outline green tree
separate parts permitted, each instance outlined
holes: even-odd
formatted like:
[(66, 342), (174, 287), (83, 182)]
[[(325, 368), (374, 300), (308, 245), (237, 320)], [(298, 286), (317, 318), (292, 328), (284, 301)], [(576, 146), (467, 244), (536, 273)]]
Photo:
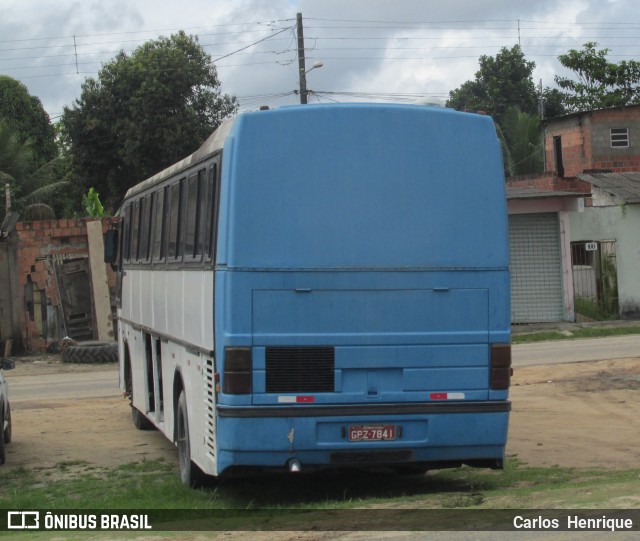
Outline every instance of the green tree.
[(458, 88), (451, 91), (447, 106), (460, 110), (485, 111), (499, 124), (509, 107), (517, 107), (525, 113), (537, 114), (538, 98), (532, 76), (535, 63), (525, 59), (524, 54), (520, 46), (516, 45), (510, 49), (505, 47), (494, 57), (484, 55), (480, 57), (479, 62), (480, 69), (476, 72), (474, 80), (467, 81)]
[(575, 112), (616, 107), (640, 103), (640, 63), (634, 60), (613, 63), (608, 61), (607, 57), (609, 49), (597, 49), (598, 44), (594, 42), (586, 42), (581, 50), (572, 49), (567, 53), (558, 57), (561, 64), (575, 73), (577, 80), (567, 77), (555, 76), (556, 85), (565, 91), (562, 93), (564, 102), (568, 110)]
[(559, 89), (546, 87), (542, 93), (542, 98), (544, 105), (544, 119), (553, 118), (565, 115), (569, 112), (565, 106), (563, 94)]
[(496, 123), (498, 132), (502, 145), (506, 176), (510, 176), (541, 172), (543, 168), (542, 164), (541, 131), (539, 109), (540, 99), (544, 100), (546, 118), (558, 116), (566, 113), (560, 98), (559, 91), (546, 88), (541, 93), (537, 91), (532, 76), (535, 66), (534, 62), (526, 60), (521, 48), (516, 45), (510, 49), (505, 47), (494, 57), (484, 55), (479, 58), (480, 69), (475, 73), (475, 79), (465, 82), (457, 89), (451, 91), (447, 106), (460, 110), (482, 110), (491, 115)]
[(119, 202), (128, 188), (193, 152), (224, 119), (237, 111), (237, 100), (227, 95), (222, 95), (215, 65), (195, 39), (181, 32), (168, 38), (164, 37), (145, 43), (130, 55), (121, 52), (100, 70), (97, 79), (89, 78), (83, 83), (81, 95), (70, 108), (65, 108), (62, 121), (77, 173), (83, 179), (85, 192), (90, 185), (104, 196), (106, 206), (113, 209)]
[[(12, 128), (6, 120), (0, 120), (0, 181), (2, 186), (8, 183), (12, 197), (12, 210), (18, 211), (23, 219), (29, 220), (33, 219), (54, 218), (55, 212), (50, 200), (61, 188), (68, 186), (68, 182), (58, 180), (58, 157), (39, 166), (37, 161), (34, 157), (36, 153), (35, 147), (30, 140), (22, 141), (17, 131)], [(5, 205), (1, 206), (0, 217), (4, 219)]]
[(34, 159), (41, 165), (54, 159), (58, 155), (55, 140), (55, 132), (48, 115), (44, 109), (39, 98), (30, 95), (25, 85), (8, 76), (0, 75), (0, 119), (4, 119), (13, 132), (21, 142), (31, 141), (32, 151), (35, 155)]

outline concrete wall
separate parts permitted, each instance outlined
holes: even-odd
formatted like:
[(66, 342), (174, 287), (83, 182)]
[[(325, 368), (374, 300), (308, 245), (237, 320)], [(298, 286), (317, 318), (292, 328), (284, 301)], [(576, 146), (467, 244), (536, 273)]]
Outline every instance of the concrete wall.
[[(588, 207), (581, 213), (570, 213), (571, 241), (593, 241), (616, 240), (616, 257), (620, 316), (624, 318), (640, 318), (640, 205), (617, 205), (613, 206)], [(600, 199), (596, 188), (594, 188), (594, 201), (606, 200), (604, 193)]]

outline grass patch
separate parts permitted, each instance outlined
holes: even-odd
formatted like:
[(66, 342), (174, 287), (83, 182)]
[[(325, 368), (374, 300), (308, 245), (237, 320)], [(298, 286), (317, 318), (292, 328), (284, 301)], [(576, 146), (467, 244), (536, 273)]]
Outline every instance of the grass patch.
[(463, 468), (406, 476), (393, 473), (357, 471), (294, 475), (263, 475), (251, 478), (222, 480), (202, 490), (188, 489), (181, 484), (174, 468), (162, 462), (148, 461), (114, 469), (89, 472), (81, 477), (44, 482), (36, 472), (25, 469), (4, 470), (0, 491), (0, 508), (21, 509), (112, 509), (244, 510), (274, 512), (281, 514), (307, 512), (361, 508), (404, 509), (466, 509), (607, 507), (613, 497), (637, 506), (637, 496), (640, 492), (640, 470), (622, 471), (587, 471), (556, 467), (536, 468), (526, 466), (513, 457), (508, 459), (504, 471)]
[(569, 331), (544, 331), (528, 333), (513, 333), (511, 337), (512, 344), (554, 340), (561, 340), (585, 338), (595, 338), (636, 334), (640, 334), (640, 326), (630, 326), (628, 327), (590, 327), (580, 328)]
[(616, 320), (618, 317), (618, 310), (617, 303), (601, 303), (585, 298), (577, 296), (574, 300), (574, 307), (576, 314), (579, 314), (596, 321), (607, 321)]
[[(295, 475), (263, 475), (251, 478), (222, 480), (204, 489), (192, 490), (182, 485), (174, 468), (160, 462), (148, 461), (53, 482), (40, 483), (41, 473), (27, 470), (5, 470), (0, 487), (0, 508), (58, 510), (71, 509), (80, 514), (102, 514), (119, 509), (149, 514), (156, 536), (160, 530), (226, 532), (234, 530), (362, 530), (420, 530), (493, 528), (510, 524), (515, 513), (538, 509), (592, 509), (637, 508), (640, 504), (640, 469), (627, 471), (579, 470), (558, 467), (535, 468), (524, 465), (517, 458), (509, 457), (503, 471), (480, 470), (466, 467), (410, 476), (379, 472), (331, 472)], [(65, 532), (59, 539), (85, 539), (88, 532)], [(142, 538), (143, 532), (118, 532), (117, 539)], [(51, 532), (28, 532), (30, 539), (50, 539)]]

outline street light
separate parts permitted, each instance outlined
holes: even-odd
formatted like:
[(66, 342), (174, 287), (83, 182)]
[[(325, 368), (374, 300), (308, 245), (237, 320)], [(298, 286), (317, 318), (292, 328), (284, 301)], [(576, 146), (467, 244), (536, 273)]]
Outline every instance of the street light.
[(316, 61), (310, 69), (305, 72), (306, 73), (308, 73), (314, 69), (323, 67), (323, 65), (324, 65), (322, 61)]
[[(304, 66), (300, 70), (300, 104), (307, 104), (307, 97), (308, 93), (306, 83), (306, 74), (314, 69), (322, 67), (323, 63), (317, 60), (309, 70), (304, 70)], [(304, 59), (302, 59), (301, 64), (302, 66), (304, 65)]]

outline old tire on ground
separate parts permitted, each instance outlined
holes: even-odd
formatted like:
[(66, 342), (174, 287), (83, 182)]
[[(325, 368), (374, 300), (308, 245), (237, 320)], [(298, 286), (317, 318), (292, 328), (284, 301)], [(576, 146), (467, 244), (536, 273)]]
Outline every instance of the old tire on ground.
[(187, 411), (187, 405), (185, 392), (181, 391), (178, 401), (176, 418), (177, 428), (177, 443), (179, 466), (182, 483), (187, 486), (194, 488), (199, 488), (203, 486), (206, 480), (206, 476), (199, 467), (192, 462), (190, 450), (189, 427)]
[(68, 345), (62, 349), (61, 354), (62, 361), (66, 363), (91, 364), (118, 362), (118, 347), (116, 342), (109, 342), (89, 341), (87, 342), (80, 342), (76, 345)]

